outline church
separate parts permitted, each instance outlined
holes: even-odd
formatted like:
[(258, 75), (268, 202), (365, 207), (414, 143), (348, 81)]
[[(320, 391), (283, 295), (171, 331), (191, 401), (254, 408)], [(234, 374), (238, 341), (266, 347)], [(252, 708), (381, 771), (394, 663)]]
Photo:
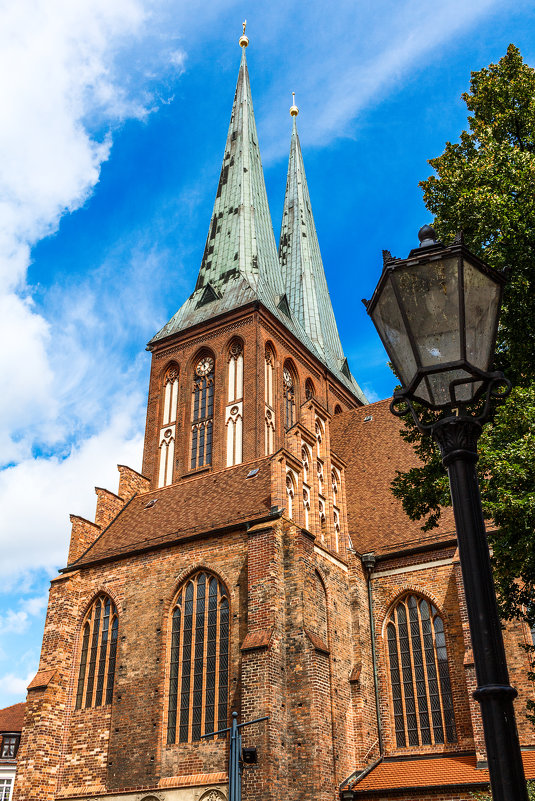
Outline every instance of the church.
[[(438, 528), (427, 533), (407, 518), (389, 488), (396, 471), (416, 464), (412, 449), (399, 436), (399, 420), (389, 412), (389, 400), (368, 404), (345, 359), (326, 282), (297, 129), (298, 108), (293, 104), (289, 163), (279, 248), (275, 241), (261, 163), (246, 56), (248, 38), (243, 31), (238, 79), (212, 217), (195, 289), (172, 318), (150, 341), (151, 364), (142, 473), (120, 464), (117, 493), (98, 487), (94, 522), (74, 515), (67, 565), (52, 579), (39, 670), (29, 686), (13, 801), (225, 801), (228, 797), (229, 738), (226, 731), (235, 712), (240, 723), (268, 717), (242, 729), (244, 747), (256, 748), (256, 761), (243, 766), (243, 801), (420, 800), (461, 801), (489, 787), (479, 706), (472, 698), (475, 674), (453, 517), (447, 509)], [(527, 778), (535, 778), (535, 730), (526, 718), (526, 703), (535, 693), (527, 677), (532, 633), (522, 621), (507, 626), (505, 638)]]

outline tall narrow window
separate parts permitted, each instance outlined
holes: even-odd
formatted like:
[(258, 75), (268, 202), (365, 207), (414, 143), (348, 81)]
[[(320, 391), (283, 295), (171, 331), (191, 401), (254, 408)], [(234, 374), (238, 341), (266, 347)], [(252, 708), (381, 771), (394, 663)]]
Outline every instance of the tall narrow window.
[(204, 356), (196, 365), (193, 385), (192, 414), (191, 451), (190, 469), (194, 469), (211, 464), (212, 456), (213, 418), (214, 396), (214, 359), (210, 356)]
[(456, 741), (455, 722), (443, 622), (435, 608), (424, 599), (409, 595), (397, 604), (387, 625), (387, 638), (396, 743), (398, 747), (441, 744)]
[(76, 699), (76, 708), (89, 708), (111, 703), (112, 699), (115, 670), (118, 624), (116, 608), (114, 604), (108, 596), (98, 596), (91, 606), (82, 625), (82, 641)]
[(307, 378), (305, 384), (305, 398), (308, 400), (312, 399), (315, 395), (315, 389), (314, 384), (310, 378)]
[(296, 396), (295, 377), (289, 365), (285, 365), (283, 372), (283, 386), (284, 402), (285, 424), (286, 430), (290, 429), (296, 422)]
[(296, 489), (296, 484), (295, 479), (291, 471), (287, 471), (286, 476), (286, 491), (288, 500), (287, 505), (288, 517), (292, 518), (294, 511), (294, 501)]
[(199, 573), (188, 581), (180, 590), (172, 612), (168, 708), (167, 743), (198, 741), (202, 735), (227, 726), (228, 702), (229, 602), (223, 586), (215, 577), (205, 573)]
[(227, 466), (231, 466), (242, 462), (243, 414), (243, 347), (241, 341), (236, 340), (231, 343), (228, 354), (228, 394), (225, 418), (225, 422), (227, 430)]
[(171, 364), (166, 371), (162, 389), (162, 412), (159, 445), (160, 450), (158, 483), (159, 487), (166, 486), (172, 483), (173, 477), (173, 465), (175, 453), (176, 426), (179, 374), (177, 365)]
[(267, 345), (265, 351), (264, 378), (265, 376), (265, 454), (269, 455), (274, 452), (275, 446), (275, 422), (274, 399), (274, 377), (275, 357), (274, 352), (270, 345)]

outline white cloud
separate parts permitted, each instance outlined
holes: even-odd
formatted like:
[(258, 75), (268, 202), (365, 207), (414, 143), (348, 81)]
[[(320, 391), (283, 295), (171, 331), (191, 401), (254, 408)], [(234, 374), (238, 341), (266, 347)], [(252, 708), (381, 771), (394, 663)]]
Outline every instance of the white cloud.
[(2, 689), (2, 695), (7, 696), (17, 696), (17, 702), (24, 699), (26, 695), (26, 688), (35, 676), (37, 665), (34, 669), (25, 674), (25, 676), (18, 676), (12, 673), (7, 674), (0, 676), (0, 686)]

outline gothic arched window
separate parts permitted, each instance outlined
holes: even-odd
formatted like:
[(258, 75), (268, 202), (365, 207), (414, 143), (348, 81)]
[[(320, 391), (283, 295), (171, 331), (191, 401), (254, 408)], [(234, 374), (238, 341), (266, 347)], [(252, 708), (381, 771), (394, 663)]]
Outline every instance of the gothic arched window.
[(275, 434), (274, 388), (275, 355), (272, 346), (267, 344), (265, 350), (265, 454), (269, 455), (274, 452)]
[(305, 398), (308, 400), (312, 399), (315, 395), (315, 389), (313, 381), (309, 378), (307, 378), (305, 384)]
[(296, 405), (297, 401), (296, 394), (296, 379), (294, 371), (289, 363), (286, 363), (283, 370), (283, 394), (284, 398), (285, 426), (286, 430), (290, 429), (296, 422)]
[(227, 466), (231, 466), (242, 462), (243, 413), (243, 345), (241, 340), (232, 340), (228, 352), (228, 393), (225, 417), (225, 423), (227, 430)]
[(168, 743), (197, 741), (204, 734), (227, 727), (229, 670), (229, 601), (224, 587), (216, 577), (202, 572), (189, 579), (179, 592), (172, 611), (167, 738)]
[(194, 373), (192, 407), (192, 429), (190, 469), (194, 469), (211, 464), (212, 457), (214, 391), (214, 359), (209, 355), (205, 355), (196, 364)]
[(176, 422), (179, 374), (177, 364), (171, 364), (166, 370), (162, 387), (162, 412), (159, 442), (160, 453), (158, 487), (166, 486), (172, 483), (173, 475), (173, 466), (175, 451)]
[(86, 614), (82, 628), (82, 642), (76, 700), (76, 709), (99, 706), (108, 704), (112, 701), (116, 659), (118, 620), (116, 608), (114, 604), (108, 596), (100, 595), (94, 601)]
[(456, 730), (443, 622), (435, 607), (424, 598), (408, 595), (400, 601), (392, 611), (386, 628), (387, 636), (395, 733), (397, 747), (441, 744), (456, 741)]

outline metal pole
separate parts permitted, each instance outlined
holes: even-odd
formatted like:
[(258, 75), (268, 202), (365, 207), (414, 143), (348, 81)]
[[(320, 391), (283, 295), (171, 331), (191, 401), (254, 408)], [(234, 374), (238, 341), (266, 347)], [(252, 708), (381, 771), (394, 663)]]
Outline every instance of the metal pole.
[(493, 801), (528, 801), (527, 790), (513, 705), (517, 692), (510, 684), (496, 599), (476, 469), (477, 455), (477, 442), (482, 429), (481, 424), (471, 418), (461, 416), (442, 419), (433, 428), (433, 435), (441, 450), (443, 464), (448, 470), (470, 629), (478, 687), (472, 695), (480, 704), (486, 747)]
[(241, 793), (242, 763), (241, 757), (242, 751), (242, 745), (241, 728), (266, 720), (270, 717), (266, 716), (239, 724), (237, 722), (237, 712), (233, 712), (231, 727), (211, 732), (201, 735), (201, 739), (206, 738), (225, 733), (230, 731), (231, 735), (230, 739), (229, 760), (229, 794), (228, 801), (241, 801)]

